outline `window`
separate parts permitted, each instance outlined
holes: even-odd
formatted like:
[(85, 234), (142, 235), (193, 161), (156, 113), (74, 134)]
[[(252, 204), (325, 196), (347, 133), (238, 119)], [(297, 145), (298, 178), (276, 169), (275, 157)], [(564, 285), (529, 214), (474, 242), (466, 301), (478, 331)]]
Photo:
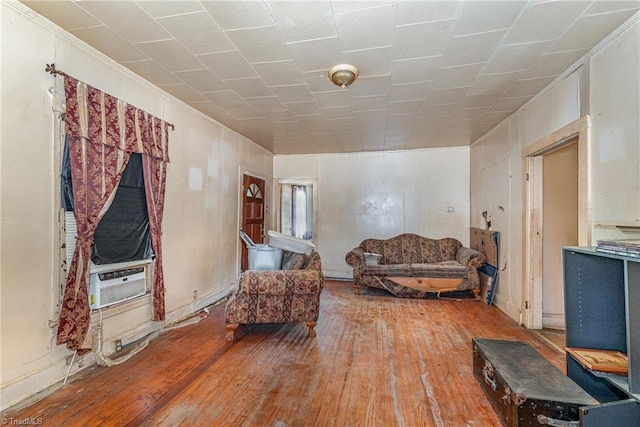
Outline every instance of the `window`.
[[(91, 259), (94, 265), (102, 265), (149, 259), (153, 256), (142, 169), (142, 159), (140, 154), (132, 153), (119, 184), (113, 202), (99, 224), (94, 237)], [(67, 265), (70, 265), (75, 247), (75, 240), (77, 233), (73, 211), (73, 203), (70, 168), (68, 157), (68, 146), (65, 142), (62, 165), (62, 203), (65, 210)]]
[(314, 211), (313, 206), (313, 185), (307, 184), (281, 184), (281, 219), (280, 228), (282, 233), (306, 240), (313, 240), (313, 216)]

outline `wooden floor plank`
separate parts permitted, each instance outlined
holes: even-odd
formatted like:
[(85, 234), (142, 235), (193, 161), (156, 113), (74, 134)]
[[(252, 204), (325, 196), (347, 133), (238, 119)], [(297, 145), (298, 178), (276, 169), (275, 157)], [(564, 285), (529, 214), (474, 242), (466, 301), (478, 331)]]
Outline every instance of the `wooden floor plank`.
[(266, 426), (476, 426), (499, 425), (499, 420), (473, 376), (471, 338), (476, 337), (520, 340), (529, 343), (561, 370), (564, 366), (564, 356), (558, 349), (536, 334), (517, 325), (497, 308), (473, 300), (401, 299), (376, 289), (363, 289), (360, 295), (353, 295), (351, 282), (326, 281), (316, 338), (310, 338), (305, 324), (255, 325), (242, 339), (230, 344), (224, 342), (223, 306), (214, 307), (209, 317), (196, 324), (163, 334), (140, 353), (124, 364), (110, 368), (97, 368), (33, 405), (18, 411), (7, 411), (3, 416), (18, 419), (32, 417), (41, 418), (44, 425), (139, 425), (156, 426), (197, 425)]

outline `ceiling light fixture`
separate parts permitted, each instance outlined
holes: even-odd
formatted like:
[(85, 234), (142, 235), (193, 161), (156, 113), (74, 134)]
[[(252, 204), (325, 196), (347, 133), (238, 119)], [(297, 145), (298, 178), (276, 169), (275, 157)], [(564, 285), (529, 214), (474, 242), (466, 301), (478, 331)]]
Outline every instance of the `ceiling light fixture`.
[(358, 69), (354, 66), (346, 64), (340, 64), (333, 67), (329, 70), (328, 75), (331, 81), (338, 86), (342, 88), (345, 88), (352, 84), (356, 79), (358, 77), (359, 73)]

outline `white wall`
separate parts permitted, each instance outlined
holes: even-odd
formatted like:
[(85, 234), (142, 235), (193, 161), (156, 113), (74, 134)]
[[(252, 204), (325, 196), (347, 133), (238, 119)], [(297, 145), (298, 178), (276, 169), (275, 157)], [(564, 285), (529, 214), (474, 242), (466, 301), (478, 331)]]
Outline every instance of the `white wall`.
[[(522, 149), (588, 113), (591, 118), (589, 157), (589, 177), (592, 245), (600, 238), (638, 238), (638, 233), (625, 233), (612, 226), (602, 226), (597, 224), (625, 221), (640, 221), (640, 122), (639, 118), (640, 100), (640, 24), (635, 24), (590, 57), (576, 71), (546, 90), (534, 101), (515, 113), (478, 141), (471, 148), (471, 226), (485, 226), (480, 215), (485, 209), (493, 213), (493, 229), (501, 232), (501, 272), (495, 301), (499, 307), (517, 321), (522, 321), (522, 309), (524, 305), (522, 260), (523, 244), (522, 227), (523, 191), (523, 166)], [(498, 204), (504, 208), (504, 212), (497, 209)]]
[[(0, 266), (2, 409), (7, 407), (61, 380), (67, 372), (71, 352), (55, 344), (55, 328), (48, 325), (58, 317), (59, 283), (63, 281), (60, 256), (61, 238), (59, 183), (60, 146), (54, 136), (56, 117), (52, 109), (61, 99), (53, 100), (48, 90), (55, 85), (61, 91), (61, 80), (44, 72), (45, 64), (54, 62), (59, 69), (174, 124), (176, 128), (170, 135), (170, 164), (168, 170), (163, 235), (167, 322), (175, 321), (224, 296), (238, 275), (240, 174), (247, 170), (272, 182), (272, 155), (253, 143), (206, 117), (119, 66), (96, 51), (19, 5), (3, 2), (0, 6), (2, 33), (0, 196), (1, 241)], [(105, 353), (113, 353), (113, 339), (122, 339), (125, 344), (162, 325), (152, 322), (149, 298), (144, 298), (125, 307), (105, 310)], [(89, 355), (76, 359), (72, 372), (93, 360)]]
[[(352, 278), (352, 270), (344, 261), (346, 253), (366, 238), (388, 238), (402, 233), (409, 232), (434, 238), (453, 237), (469, 245), (469, 147), (457, 148), (350, 154), (318, 155), (275, 155), (274, 160), (274, 180), (316, 179), (318, 222), (318, 235), (314, 239), (322, 258), (324, 273), (329, 277)], [(447, 206), (453, 207), (456, 212), (450, 213), (445, 212)]]

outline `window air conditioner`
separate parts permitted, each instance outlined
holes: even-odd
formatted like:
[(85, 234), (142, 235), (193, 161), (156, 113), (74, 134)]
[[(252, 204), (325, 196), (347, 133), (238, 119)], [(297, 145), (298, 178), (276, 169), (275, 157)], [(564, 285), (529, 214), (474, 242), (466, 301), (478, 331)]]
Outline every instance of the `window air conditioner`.
[(118, 303), (143, 295), (147, 292), (147, 284), (145, 271), (145, 267), (139, 267), (99, 273), (91, 273), (90, 278), (89, 301), (90, 309), (97, 309)]

